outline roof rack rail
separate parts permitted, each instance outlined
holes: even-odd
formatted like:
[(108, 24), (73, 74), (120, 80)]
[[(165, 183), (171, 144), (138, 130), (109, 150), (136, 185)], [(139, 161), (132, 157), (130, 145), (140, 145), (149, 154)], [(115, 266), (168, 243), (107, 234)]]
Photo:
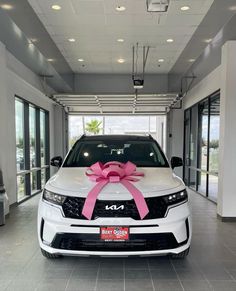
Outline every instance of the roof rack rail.
[(153, 140), (154, 139), (151, 134), (148, 134), (149, 138)]

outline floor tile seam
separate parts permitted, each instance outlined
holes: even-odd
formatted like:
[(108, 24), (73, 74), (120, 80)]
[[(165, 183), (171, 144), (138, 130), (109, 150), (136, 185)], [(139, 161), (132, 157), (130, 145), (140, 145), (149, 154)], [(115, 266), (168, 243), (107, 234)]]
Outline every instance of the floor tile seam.
[(226, 267), (224, 267), (225, 272), (231, 277), (232, 281), (236, 282), (236, 280), (232, 274), (228, 271)]
[(155, 287), (152, 275), (151, 271), (150, 266), (149, 260), (147, 260), (148, 268), (150, 276), (153, 289), (153, 291), (157, 291)]
[(75, 268), (75, 265), (74, 267), (71, 271), (70, 275), (68, 279), (65, 287), (65, 291), (67, 291), (69, 284), (70, 280), (72, 277), (73, 272)]
[(196, 269), (198, 269), (198, 270), (201, 274), (206, 282), (207, 282), (210, 289), (213, 290), (214, 290), (214, 288), (204, 273), (204, 271), (203, 273), (199, 265), (193, 261), (192, 263), (195, 265)]
[(183, 291), (185, 291), (185, 289), (178, 274), (174, 265), (171, 259), (170, 262), (173, 268), (175, 273), (176, 273), (177, 278), (180, 284)]
[(97, 289), (98, 281), (100, 268), (101, 264), (101, 262), (99, 262), (99, 266), (98, 267), (96, 279), (94, 289), (94, 291), (98, 290)]
[[(16, 278), (20, 275), (19, 274), (23, 272), (33, 259), (36, 255), (37, 253), (37, 249), (34, 254), (32, 256), (27, 262), (23, 268), (23, 270), (21, 270), (17, 271), (16, 276), (13, 276), (15, 277), (11, 279), (10, 282), (9, 282), (4, 290), (4, 291), (7, 290), (7, 289), (15, 279)], [(36, 290), (36, 287), (33, 289)]]
[(123, 267), (123, 271), (124, 283), (124, 291), (126, 290), (126, 286), (125, 275), (125, 260), (123, 260), (123, 265), (122, 263)]

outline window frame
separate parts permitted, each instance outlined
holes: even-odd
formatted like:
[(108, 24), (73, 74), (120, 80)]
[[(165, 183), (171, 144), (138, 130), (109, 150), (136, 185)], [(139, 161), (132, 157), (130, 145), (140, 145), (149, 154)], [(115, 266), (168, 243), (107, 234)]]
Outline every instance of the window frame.
[[(49, 119), (49, 111), (15, 94), (15, 105), (17, 100), (23, 103), (23, 113), (24, 111), (23, 120), (23, 126), (24, 134), (23, 138), (24, 146), (24, 150), (25, 166), (23, 171), (16, 171), (16, 177), (24, 176), (25, 182), (25, 194), (22, 199), (18, 199), (18, 190), (16, 194), (17, 198), (17, 203), (20, 203), (28, 199), (41, 191), (43, 187), (41, 179), (41, 172), (45, 170), (46, 174), (45, 180), (48, 180), (50, 176), (50, 147), (49, 132), (50, 128)], [(31, 105), (35, 110), (35, 150), (36, 152), (35, 157), (35, 167), (31, 169), (30, 158), (30, 122), (29, 109)], [(43, 111), (45, 114), (45, 165), (41, 166), (40, 153), (40, 111)], [(31, 185), (31, 174), (37, 172), (37, 189), (32, 192)], [(16, 117), (16, 110), (15, 112), (15, 119)]]
[[(184, 142), (183, 155), (185, 163), (188, 158), (186, 155), (186, 146), (190, 146), (191, 139), (187, 140), (185, 129), (186, 124), (185, 123), (185, 119), (188, 111), (190, 118), (190, 134), (191, 136), (192, 115), (192, 111), (195, 106), (197, 106), (198, 110), (197, 134), (197, 168), (190, 165), (186, 165), (183, 169), (183, 178), (187, 177), (187, 181), (185, 178), (185, 183), (192, 189), (212, 201), (217, 202), (209, 197), (209, 176), (214, 176), (218, 177), (218, 174), (209, 170), (210, 157), (209, 152), (210, 154), (210, 138), (211, 122), (210, 117), (211, 119), (211, 101), (217, 96), (221, 98), (220, 90), (218, 90), (204, 98), (203, 99), (184, 110)], [(202, 137), (200, 127), (201, 129), (201, 119), (200, 104), (204, 104), (202, 103), (206, 102), (208, 106), (208, 113), (207, 117), (208, 121), (207, 136), (207, 170), (202, 170), (200, 167), (201, 149), (200, 151)], [(204, 194), (200, 192), (199, 193), (198, 176), (202, 173), (206, 175), (206, 193)], [(195, 188), (191, 187), (190, 182), (190, 172), (191, 170), (195, 171), (196, 181)], [(186, 177), (186, 171), (188, 172)]]

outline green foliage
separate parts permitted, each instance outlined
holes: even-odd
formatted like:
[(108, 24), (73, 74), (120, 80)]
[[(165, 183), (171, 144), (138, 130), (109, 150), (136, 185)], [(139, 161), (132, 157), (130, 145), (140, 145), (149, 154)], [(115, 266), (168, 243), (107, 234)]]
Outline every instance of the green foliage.
[(219, 148), (219, 140), (211, 140), (209, 145), (211, 149), (212, 148), (215, 149)]
[(100, 126), (102, 123), (102, 122), (95, 119), (91, 120), (91, 121), (86, 123), (86, 127), (85, 128), (87, 132), (94, 134), (99, 134), (100, 130), (101, 130)]

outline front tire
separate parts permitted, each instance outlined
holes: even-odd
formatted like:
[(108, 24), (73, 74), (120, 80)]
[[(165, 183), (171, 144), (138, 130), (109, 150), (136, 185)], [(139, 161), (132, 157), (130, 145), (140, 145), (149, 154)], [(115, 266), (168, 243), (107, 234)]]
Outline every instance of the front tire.
[(60, 255), (56, 254), (52, 254), (48, 252), (41, 248), (41, 251), (42, 255), (48, 259), (56, 259), (62, 257)]
[(189, 252), (190, 248), (187, 249), (182, 252), (178, 254), (173, 254), (172, 253), (171, 258), (176, 259), (185, 259), (187, 256)]

